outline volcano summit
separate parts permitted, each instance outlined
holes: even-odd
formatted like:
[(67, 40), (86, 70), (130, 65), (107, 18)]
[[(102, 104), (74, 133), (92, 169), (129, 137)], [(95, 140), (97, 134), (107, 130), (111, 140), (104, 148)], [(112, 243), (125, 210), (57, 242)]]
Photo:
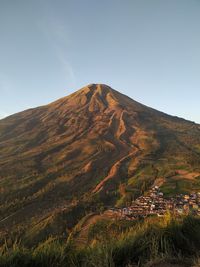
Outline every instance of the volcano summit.
[(67, 225), (68, 230), (84, 215), (84, 208), (100, 205), (122, 205), (148, 190), (153, 185), (159, 185), (166, 194), (185, 193), (200, 189), (200, 126), (192, 122), (160, 112), (139, 103), (103, 84), (91, 84), (68, 96), (60, 99), (48, 105), (24, 111), (8, 117), (0, 121), (0, 231), (6, 235), (6, 231), (18, 228), (21, 234), (30, 239), (33, 235), (40, 237), (53, 233), (62, 234)]

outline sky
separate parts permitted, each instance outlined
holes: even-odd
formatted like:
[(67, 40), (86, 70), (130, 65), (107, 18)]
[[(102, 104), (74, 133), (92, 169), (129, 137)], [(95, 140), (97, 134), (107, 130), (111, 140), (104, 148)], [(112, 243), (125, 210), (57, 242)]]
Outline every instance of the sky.
[(182, 117), (200, 123), (200, 0), (83, 0), (0, 0), (0, 118), (30, 108), (46, 104), (69, 94), (90, 83), (104, 83), (119, 91), (144, 104), (172, 115)]

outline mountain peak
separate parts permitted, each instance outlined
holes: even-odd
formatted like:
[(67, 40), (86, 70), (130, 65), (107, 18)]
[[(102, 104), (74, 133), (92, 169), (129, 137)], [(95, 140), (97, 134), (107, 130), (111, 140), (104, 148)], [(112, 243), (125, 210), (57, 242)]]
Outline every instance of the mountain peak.
[(90, 83), (92, 84), (87, 84), (89, 85), (85, 86), (91, 89), (96, 89), (97, 90), (101, 88), (102, 89), (108, 89), (115, 90), (113, 89), (109, 86), (105, 84), (100, 83), (94, 84), (96, 83)]
[(112, 92), (116, 91), (109, 86), (105, 84), (97, 83), (99, 84), (91, 83), (93, 84), (89, 84), (85, 86), (78, 91), (79, 93), (79, 91), (83, 93), (88, 93), (89, 91), (94, 92), (92, 93), (99, 92), (101, 95), (103, 92), (107, 92), (112, 91)]
[[(155, 183), (163, 186), (166, 192), (179, 190), (179, 192), (189, 192), (200, 187), (197, 179), (200, 175), (200, 141), (199, 128), (190, 122), (175, 118), (147, 107), (135, 101), (104, 84), (89, 84), (76, 92), (48, 105), (25, 111), (4, 119), (0, 121), (0, 182), (1, 191), (0, 204), (0, 221), (3, 213), (6, 217), (0, 225), (0, 233), (5, 227), (15, 231), (17, 223), (23, 225), (28, 229), (30, 221), (39, 225), (43, 218), (47, 218), (65, 206), (72, 207), (74, 203), (73, 198), (82, 201), (93, 201), (94, 194), (98, 194), (98, 198), (100, 202), (113, 205), (127, 201)], [(124, 193), (121, 193), (121, 185), (125, 186)], [(1, 211), (6, 199), (5, 210)], [(185, 182), (179, 184), (179, 180)]]

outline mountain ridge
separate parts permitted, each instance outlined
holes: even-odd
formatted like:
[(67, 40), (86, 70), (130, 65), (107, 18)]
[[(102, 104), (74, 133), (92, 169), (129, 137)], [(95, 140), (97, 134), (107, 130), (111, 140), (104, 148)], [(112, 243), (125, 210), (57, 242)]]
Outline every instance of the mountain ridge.
[(122, 93), (114, 89), (110, 86), (105, 84), (100, 83), (96, 84), (97, 83), (91, 83), (68, 95), (60, 98), (56, 100), (54, 100), (48, 104), (43, 105), (35, 107), (32, 107), (12, 114), (0, 119), (0, 121), (6, 119), (20, 114), (24, 112), (31, 111), (36, 110), (34, 109), (42, 108), (48, 106), (54, 105), (54, 104), (73, 96), (79, 93), (82, 93), (88, 90), (92, 89), (92, 87), (99, 87), (99, 86), (104, 89), (107, 88), (112, 91), (123, 96), (140, 105), (149, 109), (160, 113), (164, 115), (172, 117), (175, 119), (181, 120), (193, 123), (200, 126), (200, 124), (194, 121), (187, 119), (186, 119), (183, 117), (181, 117), (167, 113), (163, 111), (160, 111), (147, 105), (141, 103)]
[[(200, 126), (192, 122), (160, 112), (137, 102), (106, 85), (100, 84), (90, 84), (74, 93), (53, 102), (47, 105), (17, 113), (0, 121), (0, 231), (4, 232), (6, 227), (12, 230), (18, 226), (26, 237), (33, 227), (34, 223), (43, 222), (45, 226), (39, 228), (37, 236), (51, 228), (60, 233), (67, 224), (69, 229), (81, 218), (83, 211), (87, 212), (92, 207), (100, 205), (123, 205), (146, 191), (152, 184), (159, 183), (166, 194), (185, 193), (200, 188)], [(60, 216), (64, 216), (67, 223), (60, 222)], [(184, 172), (180, 173), (183, 168)]]

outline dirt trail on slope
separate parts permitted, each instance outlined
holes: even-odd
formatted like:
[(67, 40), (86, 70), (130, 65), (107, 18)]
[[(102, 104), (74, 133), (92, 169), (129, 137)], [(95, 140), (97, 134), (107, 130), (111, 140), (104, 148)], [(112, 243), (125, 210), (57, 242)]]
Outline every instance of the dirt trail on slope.
[(107, 219), (111, 218), (108, 213), (104, 213), (102, 214), (92, 214), (86, 218), (85, 222), (83, 223), (81, 228), (78, 234), (75, 238), (75, 244), (78, 246), (83, 246), (87, 244), (88, 240), (88, 234), (90, 226), (94, 224), (98, 221), (103, 219)]
[(93, 189), (92, 193), (96, 193), (100, 191), (101, 191), (101, 190), (107, 181), (111, 179), (116, 177), (122, 164), (129, 160), (130, 158), (134, 156), (136, 159), (139, 156), (140, 152), (140, 151), (135, 150), (137, 151), (135, 151), (131, 153), (126, 156), (125, 156), (119, 160), (112, 166), (108, 175)]

